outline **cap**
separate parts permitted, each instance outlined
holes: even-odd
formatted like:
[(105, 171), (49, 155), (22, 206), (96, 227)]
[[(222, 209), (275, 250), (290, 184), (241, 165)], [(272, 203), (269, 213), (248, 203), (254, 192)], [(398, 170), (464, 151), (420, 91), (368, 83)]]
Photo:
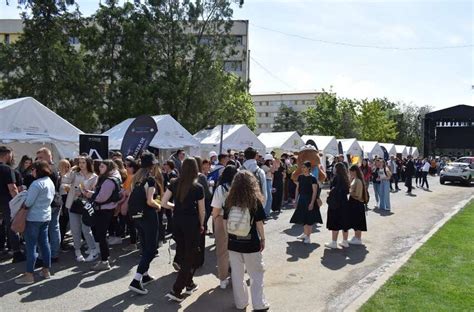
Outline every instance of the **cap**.
[(272, 155), (270, 154), (266, 154), (264, 158), (264, 161), (271, 160), (273, 161), (274, 159)]
[(132, 158), (134, 157), (130, 155), (125, 158), (125, 159), (129, 161), (133, 161), (136, 159)]
[(158, 164), (158, 160), (157, 162), (155, 155), (151, 153), (145, 153), (141, 156), (140, 161), (141, 159), (141, 167), (144, 168), (152, 167), (153, 165)]
[(211, 151), (209, 154), (209, 158), (216, 157), (218, 156), (216, 152), (215, 151)]

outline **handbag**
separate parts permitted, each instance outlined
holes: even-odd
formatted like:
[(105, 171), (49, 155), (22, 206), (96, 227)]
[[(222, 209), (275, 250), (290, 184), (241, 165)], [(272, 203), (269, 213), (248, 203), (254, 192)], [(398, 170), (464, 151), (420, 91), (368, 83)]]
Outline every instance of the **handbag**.
[(24, 205), (20, 208), (20, 209), (16, 214), (11, 224), (11, 230), (16, 233), (22, 233), (25, 231), (26, 223), (26, 219), (28, 212)]
[(87, 200), (81, 196), (74, 200), (70, 208), (70, 212), (72, 213), (81, 214), (83, 213), (84, 207), (87, 202)]
[(84, 208), (82, 214), (82, 223), (87, 226), (92, 227), (96, 225), (97, 221), (97, 214), (95, 208), (96, 205), (95, 202), (87, 202), (84, 206)]

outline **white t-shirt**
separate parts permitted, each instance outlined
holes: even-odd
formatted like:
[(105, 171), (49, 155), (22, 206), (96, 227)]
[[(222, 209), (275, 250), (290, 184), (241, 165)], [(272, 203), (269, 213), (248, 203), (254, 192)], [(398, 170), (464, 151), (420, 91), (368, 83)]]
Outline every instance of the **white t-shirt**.
[[(216, 208), (220, 209), (219, 215), (223, 216), (224, 215), (224, 211), (223, 209), (228, 193), (222, 185), (219, 185), (215, 191), (212, 199), (211, 206), (212, 208)], [(226, 186), (229, 191), (230, 188), (227, 184)]]
[(422, 169), (423, 172), (429, 172), (430, 166), (431, 166), (429, 162), (425, 162)]

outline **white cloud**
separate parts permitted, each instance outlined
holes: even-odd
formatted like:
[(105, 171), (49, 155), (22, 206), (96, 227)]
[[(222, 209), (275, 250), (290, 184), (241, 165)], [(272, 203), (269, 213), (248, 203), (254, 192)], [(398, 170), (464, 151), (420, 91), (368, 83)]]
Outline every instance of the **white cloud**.
[(457, 35), (450, 35), (447, 40), (450, 45), (459, 45), (466, 44), (466, 40), (462, 37)]
[(350, 77), (346, 75), (338, 75), (332, 84), (333, 88), (333, 91), (337, 93), (338, 96), (352, 98), (363, 99), (368, 98), (372, 98), (383, 95), (380, 89), (374, 82), (367, 80), (357, 80)]

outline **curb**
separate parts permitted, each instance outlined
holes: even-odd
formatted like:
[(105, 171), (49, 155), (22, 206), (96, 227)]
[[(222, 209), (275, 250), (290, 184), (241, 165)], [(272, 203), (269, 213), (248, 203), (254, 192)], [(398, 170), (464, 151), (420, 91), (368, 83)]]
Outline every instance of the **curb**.
[(432, 229), (409, 249), (408, 252), (387, 268), (384, 273), (380, 276), (359, 296), (351, 303), (342, 310), (347, 311), (356, 311), (361, 308), (363, 304), (371, 298), (385, 283), (392, 276), (410, 259), (413, 254), (445, 224), (455, 215), (469, 203), (474, 200), (474, 194), (471, 197), (458, 203), (457, 205), (453, 207), (452, 211), (446, 214), (445, 217), (435, 224)]

